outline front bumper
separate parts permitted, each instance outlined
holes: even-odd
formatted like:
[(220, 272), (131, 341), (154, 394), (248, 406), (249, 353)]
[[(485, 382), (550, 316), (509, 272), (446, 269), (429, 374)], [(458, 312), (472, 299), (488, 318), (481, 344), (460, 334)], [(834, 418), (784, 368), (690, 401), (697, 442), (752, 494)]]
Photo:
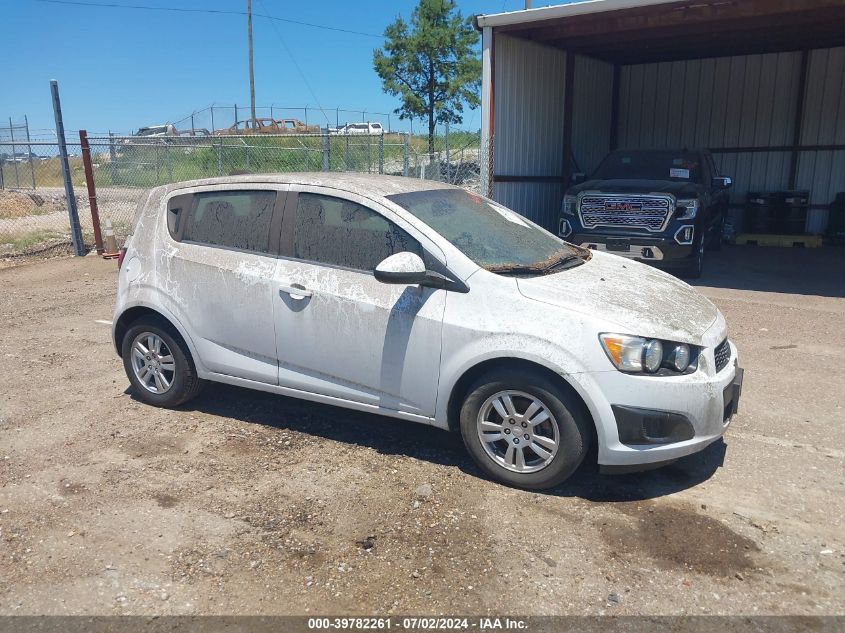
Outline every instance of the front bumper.
[[(724, 435), (738, 409), (744, 371), (738, 367), (735, 345), (731, 344), (731, 361), (717, 374), (713, 368), (712, 349), (708, 350), (710, 357), (701, 362), (698, 371), (684, 376), (659, 377), (627, 374), (615, 370), (581, 375), (579, 379), (586, 391), (600, 396), (592, 402), (591, 409), (599, 437), (599, 466), (618, 466), (653, 465), (674, 460), (700, 451)], [(644, 424), (641, 434), (635, 431), (638, 414)], [(660, 426), (660, 420), (666, 420), (665, 426)]]
[[(623, 228), (606, 228), (587, 230), (580, 224), (577, 215), (562, 217), (560, 221), (559, 234), (562, 238), (572, 243), (596, 250), (604, 251), (621, 256), (666, 267), (683, 266), (696, 254), (694, 243), (698, 237), (697, 233), (699, 229), (693, 220), (671, 221), (664, 231), (653, 233)], [(683, 232), (687, 229), (691, 229), (689, 236)]]
[(598, 250), (625, 257), (668, 267), (675, 265), (683, 265), (695, 254), (693, 245), (679, 244), (671, 237), (662, 236), (620, 235), (604, 233), (591, 232), (589, 233), (573, 233), (566, 239), (570, 242), (594, 250)]

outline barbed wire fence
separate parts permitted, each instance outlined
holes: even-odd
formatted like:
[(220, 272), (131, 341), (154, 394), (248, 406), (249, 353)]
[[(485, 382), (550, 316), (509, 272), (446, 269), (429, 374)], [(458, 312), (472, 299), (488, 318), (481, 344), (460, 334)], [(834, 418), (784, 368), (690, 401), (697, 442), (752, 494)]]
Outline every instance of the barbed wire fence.
[[(481, 176), (480, 161), (483, 154), (478, 133), (450, 130), (446, 125), (438, 128), (431, 153), (427, 137), (401, 133), (358, 135), (339, 135), (334, 133), (259, 135), (194, 135), (159, 137), (120, 136), (106, 133), (88, 134), (90, 167), (101, 228), (108, 222), (113, 228), (119, 245), (130, 234), (139, 195), (150, 187), (181, 181), (230, 175), (297, 172), (351, 172), (396, 175), (446, 182), (479, 191)], [(0, 260), (70, 248), (71, 239), (58, 143), (54, 140), (32, 140), (19, 150), (16, 129), (14, 142), (0, 131), (0, 231)], [(89, 248), (97, 247), (85, 172), (85, 161), (79, 137), (67, 137), (68, 164), (85, 245)]]

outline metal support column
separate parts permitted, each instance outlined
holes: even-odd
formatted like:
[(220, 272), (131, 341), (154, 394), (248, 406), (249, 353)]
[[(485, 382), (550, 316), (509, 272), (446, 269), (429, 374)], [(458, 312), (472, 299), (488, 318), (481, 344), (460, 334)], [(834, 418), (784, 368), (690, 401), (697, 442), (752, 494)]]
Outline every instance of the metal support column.
[(50, 81), (56, 129), (56, 133), (63, 175), (65, 194), (67, 202), (72, 243), (77, 256), (85, 256), (85, 248), (81, 228), (79, 221), (75, 196), (72, 182), (65, 136), (57, 80)]

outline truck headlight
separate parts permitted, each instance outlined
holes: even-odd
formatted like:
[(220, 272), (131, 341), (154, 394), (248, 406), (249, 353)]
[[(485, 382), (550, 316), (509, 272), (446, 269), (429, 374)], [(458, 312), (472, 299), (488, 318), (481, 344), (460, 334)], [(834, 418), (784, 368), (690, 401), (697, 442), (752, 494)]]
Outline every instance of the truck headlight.
[(695, 199), (689, 199), (685, 200), (676, 200), (676, 207), (678, 214), (675, 219), (682, 220), (694, 219), (697, 215), (699, 208), (699, 200)]
[(571, 216), (575, 214), (577, 203), (577, 196), (568, 194), (564, 196), (561, 210), (564, 215), (569, 215)]
[(601, 343), (607, 356), (618, 370), (628, 373), (639, 373), (656, 374), (662, 367), (678, 373), (686, 373), (692, 365), (693, 357), (697, 355), (697, 349), (686, 344), (621, 334), (604, 333), (599, 335)]

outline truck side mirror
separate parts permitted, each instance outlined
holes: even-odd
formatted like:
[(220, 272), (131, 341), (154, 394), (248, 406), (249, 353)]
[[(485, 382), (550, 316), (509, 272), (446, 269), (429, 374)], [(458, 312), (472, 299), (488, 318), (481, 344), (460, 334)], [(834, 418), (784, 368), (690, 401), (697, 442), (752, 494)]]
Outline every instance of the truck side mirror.
[(717, 176), (712, 179), (712, 187), (718, 189), (727, 189), (731, 187), (733, 183), (732, 178), (725, 176)]
[(585, 182), (587, 178), (586, 174), (580, 172), (576, 172), (571, 174), (571, 180), (572, 184), (576, 185)]

